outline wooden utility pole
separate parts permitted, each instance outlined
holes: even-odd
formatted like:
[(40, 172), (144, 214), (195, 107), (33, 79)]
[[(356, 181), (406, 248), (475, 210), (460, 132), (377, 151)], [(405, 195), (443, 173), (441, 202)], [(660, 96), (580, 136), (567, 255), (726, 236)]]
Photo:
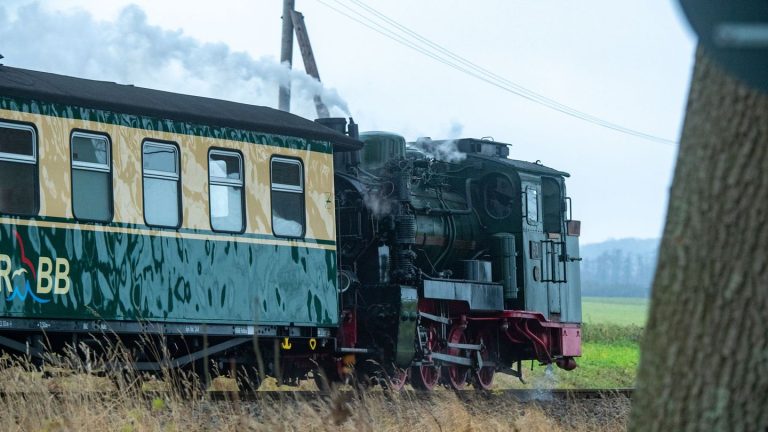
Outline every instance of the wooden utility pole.
[[(292, 9), (291, 17), (293, 28), (295, 32), (307, 74), (320, 81), (319, 72), (315, 60), (309, 38), (304, 21), (304, 15)], [(314, 100), (319, 118), (326, 118), (330, 117), (329, 111), (319, 95), (315, 95)]]
[[(293, 28), (292, 13), (294, 9), (295, 0), (283, 0), (282, 29), (281, 52), (281, 63), (288, 63), (289, 69), (292, 65), (293, 41)], [(285, 111), (290, 111), (290, 79), (285, 83), (280, 85), (279, 92), (279, 109)]]

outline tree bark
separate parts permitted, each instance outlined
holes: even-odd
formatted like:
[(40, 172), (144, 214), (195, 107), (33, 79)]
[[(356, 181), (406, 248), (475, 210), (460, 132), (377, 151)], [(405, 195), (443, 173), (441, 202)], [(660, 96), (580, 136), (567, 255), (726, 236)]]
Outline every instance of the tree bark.
[(631, 431), (768, 431), (768, 95), (748, 87), (725, 73), (699, 49), (697, 56), (656, 275), (654, 280), (650, 316), (642, 344), (640, 364), (630, 423)]

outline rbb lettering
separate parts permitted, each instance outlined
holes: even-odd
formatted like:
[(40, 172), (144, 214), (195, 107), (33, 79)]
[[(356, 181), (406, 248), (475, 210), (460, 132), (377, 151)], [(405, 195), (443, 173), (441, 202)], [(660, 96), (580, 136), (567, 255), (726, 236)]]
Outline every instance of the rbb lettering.
[[(69, 272), (69, 263), (66, 259), (62, 258), (56, 258), (56, 271), (54, 287), (54, 294), (66, 294), (70, 289), (70, 280), (68, 276)], [(63, 287), (61, 283), (61, 282), (63, 282)]]
[(38, 263), (37, 278), (38, 276), (36, 292), (39, 294), (45, 294), (50, 293), (53, 287), (53, 278), (51, 275), (53, 271), (53, 264), (51, 259), (46, 257), (40, 257)]
[[(0, 294), (7, 288), (9, 294), (14, 294), (14, 288), (12, 279), (19, 275), (25, 277), (27, 281), (16, 286), (21, 289), (21, 294), (19, 298), (26, 299), (27, 291), (22, 288), (30, 287), (35, 284), (35, 290), (36, 294), (48, 294), (63, 295), (68, 293), (71, 288), (71, 280), (69, 277), (70, 269), (70, 265), (68, 260), (64, 258), (55, 258), (40, 256), (37, 263), (37, 271), (34, 275), (34, 269), (29, 270), (33, 273), (28, 273), (26, 269), (20, 268), (14, 269), (12, 260), (10, 255), (0, 254)], [(7, 300), (11, 300), (10, 296)]]
[[(5, 286), (8, 288), (9, 292), (13, 292), (13, 288), (10, 280), (11, 268), (11, 259), (8, 255), (4, 255), (0, 254), (0, 282), (4, 282)], [(2, 286), (0, 286), (0, 290), (2, 290)]]

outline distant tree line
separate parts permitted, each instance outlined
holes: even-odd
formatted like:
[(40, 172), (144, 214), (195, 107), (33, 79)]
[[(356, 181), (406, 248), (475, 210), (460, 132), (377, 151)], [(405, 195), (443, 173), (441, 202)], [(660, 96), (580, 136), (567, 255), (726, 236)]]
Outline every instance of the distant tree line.
[(591, 256), (584, 256), (581, 267), (582, 290), (584, 296), (632, 297), (648, 297), (656, 266), (657, 256), (657, 251), (640, 253), (621, 249), (610, 249)]

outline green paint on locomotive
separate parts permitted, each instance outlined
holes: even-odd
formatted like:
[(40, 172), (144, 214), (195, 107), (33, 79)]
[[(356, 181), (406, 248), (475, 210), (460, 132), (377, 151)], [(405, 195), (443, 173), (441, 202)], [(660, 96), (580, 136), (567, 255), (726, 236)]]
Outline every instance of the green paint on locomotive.
[(339, 316), (336, 286), (336, 252), (297, 243), (291, 246), (235, 241), (240, 236), (230, 236), (233, 240), (205, 239), (148, 235), (140, 231), (110, 232), (64, 227), (42, 227), (34, 222), (39, 219), (23, 220), (24, 224), (0, 224), (0, 316), (48, 319), (146, 320), (168, 322), (255, 324), (337, 325)]

